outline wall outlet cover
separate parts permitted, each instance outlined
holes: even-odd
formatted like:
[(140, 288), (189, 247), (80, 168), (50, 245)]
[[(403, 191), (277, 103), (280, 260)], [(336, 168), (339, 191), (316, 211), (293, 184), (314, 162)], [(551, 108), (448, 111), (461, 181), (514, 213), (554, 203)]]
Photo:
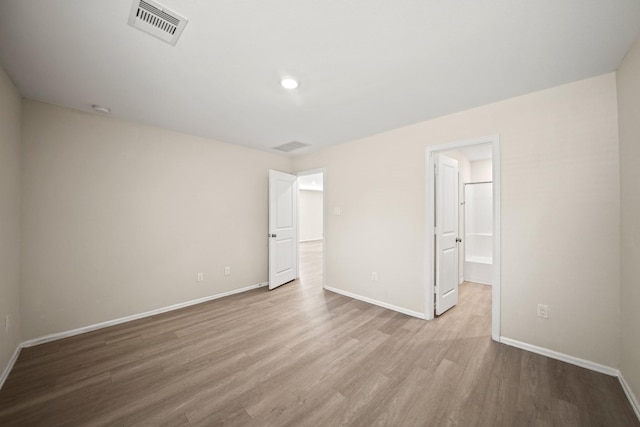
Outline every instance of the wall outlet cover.
[(549, 306), (544, 304), (538, 304), (537, 311), (537, 316), (541, 318), (548, 319), (549, 315)]

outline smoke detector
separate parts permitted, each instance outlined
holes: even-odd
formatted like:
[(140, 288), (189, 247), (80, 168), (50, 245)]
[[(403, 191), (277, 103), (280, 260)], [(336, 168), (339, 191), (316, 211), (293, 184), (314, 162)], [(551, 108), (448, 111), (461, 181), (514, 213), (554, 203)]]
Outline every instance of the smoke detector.
[(158, 38), (172, 45), (176, 44), (188, 21), (186, 18), (166, 8), (153, 0), (134, 0), (132, 6), (128, 22), (131, 26)]

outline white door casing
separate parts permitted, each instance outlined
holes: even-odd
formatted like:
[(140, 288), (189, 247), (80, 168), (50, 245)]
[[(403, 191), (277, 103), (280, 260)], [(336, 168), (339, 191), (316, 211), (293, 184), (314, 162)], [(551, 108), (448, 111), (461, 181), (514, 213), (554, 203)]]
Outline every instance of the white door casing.
[(269, 289), (273, 289), (283, 284), (296, 279), (297, 269), (297, 176), (270, 170), (269, 175)]
[(459, 202), (458, 173), (458, 161), (439, 154), (435, 156), (435, 172), (435, 221), (435, 297), (436, 301), (435, 308), (436, 315), (440, 315), (457, 304), (458, 298), (459, 272), (458, 228)]

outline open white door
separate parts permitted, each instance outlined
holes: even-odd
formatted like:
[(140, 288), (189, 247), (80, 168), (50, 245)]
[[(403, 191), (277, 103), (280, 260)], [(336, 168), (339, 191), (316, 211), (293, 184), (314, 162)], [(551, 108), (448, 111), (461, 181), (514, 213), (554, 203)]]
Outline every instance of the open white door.
[(449, 158), (438, 153), (435, 157), (435, 216), (436, 220), (435, 225), (435, 291), (436, 306), (435, 311), (436, 315), (440, 315), (458, 303), (459, 268), (458, 259), (458, 215), (459, 211), (458, 192), (458, 164), (457, 160)]
[(269, 289), (273, 289), (283, 284), (296, 279), (297, 267), (297, 177), (286, 173), (270, 170), (269, 175)]

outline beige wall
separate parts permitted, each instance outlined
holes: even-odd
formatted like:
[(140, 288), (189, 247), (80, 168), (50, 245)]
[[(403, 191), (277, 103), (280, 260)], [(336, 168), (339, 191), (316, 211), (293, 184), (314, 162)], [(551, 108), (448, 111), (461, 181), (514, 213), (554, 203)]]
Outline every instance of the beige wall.
[(299, 190), (299, 217), (300, 221), (299, 226), (299, 241), (303, 242), (306, 241), (322, 239), (323, 233), (323, 191)]
[[(42, 103), (25, 101), (23, 105), (23, 253), (24, 259), (22, 297), (23, 339), (30, 339), (143, 312), (267, 281), (267, 212), (268, 169), (290, 170), (289, 158), (246, 148), (133, 123), (75, 111)], [(204, 282), (196, 282), (197, 272), (204, 272)], [(230, 265), (232, 274), (225, 277), (223, 268)]]
[(620, 144), (621, 215), (621, 265), (622, 269), (621, 288), (621, 336), (620, 369), (625, 379), (632, 389), (636, 398), (640, 398), (640, 199), (640, 40), (638, 40), (627, 55), (617, 73)]
[[(327, 285), (410, 310), (424, 312), (425, 230), (425, 147), (498, 133), (501, 137), (502, 175), (502, 335), (511, 338), (613, 367), (618, 365), (620, 270), (618, 142), (615, 74), (611, 73), (410, 126), (322, 150), (293, 160), (296, 171), (326, 167), (325, 199), (328, 215), (325, 227)], [(544, 320), (535, 317), (538, 302), (550, 305), (550, 319)], [(378, 282), (370, 281), (372, 271), (378, 271)], [(335, 207), (341, 207), (341, 216), (332, 214)], [(363, 175), (370, 181), (366, 187), (361, 185)]]
[[(21, 339), (19, 302), (20, 268), (20, 139), (21, 115), (21, 100), (17, 91), (4, 71), (0, 67), (0, 377), (5, 370)], [(5, 319), (6, 315), (10, 316), (9, 330), (5, 332)]]

